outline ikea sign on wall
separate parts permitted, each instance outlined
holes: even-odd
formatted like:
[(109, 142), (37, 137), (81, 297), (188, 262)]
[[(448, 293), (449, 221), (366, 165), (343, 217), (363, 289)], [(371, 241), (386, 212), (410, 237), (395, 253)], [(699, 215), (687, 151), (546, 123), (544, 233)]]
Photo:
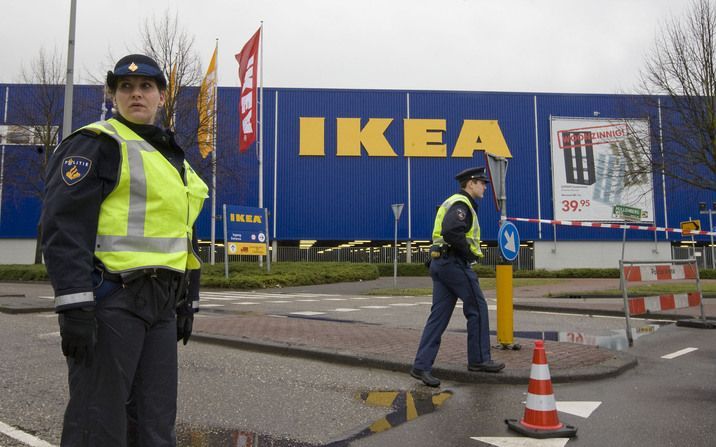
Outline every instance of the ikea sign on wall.
[[(362, 126), (360, 118), (335, 118), (336, 131), (335, 152), (336, 156), (352, 157), (361, 156), (363, 148), (367, 156), (380, 157), (398, 157), (396, 151), (386, 138), (385, 133), (388, 128), (395, 120), (391, 118), (368, 118)], [(464, 120), (456, 143), (450, 154), (451, 157), (472, 158), (475, 151), (483, 151), (501, 157), (512, 158), (497, 120)], [(448, 148), (444, 141), (444, 136), (446, 129), (446, 119), (403, 119), (404, 142), (402, 155), (406, 157), (448, 157)], [(300, 117), (299, 156), (325, 156), (325, 137), (326, 119), (322, 117)]]

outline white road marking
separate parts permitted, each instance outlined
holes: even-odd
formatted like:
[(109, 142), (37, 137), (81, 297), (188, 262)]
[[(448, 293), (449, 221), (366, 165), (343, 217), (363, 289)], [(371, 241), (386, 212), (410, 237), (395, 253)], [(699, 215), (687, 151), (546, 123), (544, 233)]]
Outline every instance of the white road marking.
[(307, 316), (322, 315), (326, 314), (325, 312), (305, 311), (300, 311), (298, 312), (290, 312), (291, 315), (300, 315)]
[(13, 427), (2, 422), (0, 422), (0, 433), (19, 441), (32, 447), (57, 447), (43, 440)]
[(320, 300), (315, 299), (300, 299), (295, 301), (300, 302), (316, 302)]
[(233, 304), (240, 305), (256, 305), (260, 303), (252, 302), (238, 302)]
[(361, 309), (349, 308), (337, 308), (332, 311), (339, 312), (349, 312), (358, 311)]
[(415, 303), (392, 303), (388, 305), (391, 306), (415, 306), (419, 304)]
[(361, 308), (366, 309), (386, 309), (390, 307), (388, 306), (378, 306), (375, 305), (371, 306), (361, 306)]
[(222, 304), (216, 304), (206, 303), (202, 303), (201, 305), (200, 303), (200, 308), (220, 307), (224, 307), (224, 305)]
[(570, 439), (570, 438), (537, 439), (524, 437), (471, 437), (470, 439), (476, 440), (485, 443), (498, 447), (564, 447)]
[(558, 411), (578, 416), (583, 418), (587, 418), (603, 403), (599, 401), (556, 401), (556, 407)]
[(275, 300), (273, 301), (266, 301), (267, 303), (280, 304), (288, 303), (291, 301), (281, 300)]
[(311, 293), (296, 293), (295, 295), (299, 296), (314, 297), (324, 297), (337, 296), (334, 294), (329, 294)]
[(58, 331), (56, 332), (54, 332), (46, 333), (38, 335), (39, 338), (49, 338), (60, 337), (60, 332)]
[(698, 348), (690, 347), (662, 356), (661, 358), (666, 359), (673, 359), (680, 356), (687, 354), (694, 351), (698, 350)]
[(38, 298), (50, 300), (54, 300), (56, 298), (53, 296), (38, 296)]
[(348, 299), (344, 298), (325, 298), (321, 300), (324, 301), (344, 301)]

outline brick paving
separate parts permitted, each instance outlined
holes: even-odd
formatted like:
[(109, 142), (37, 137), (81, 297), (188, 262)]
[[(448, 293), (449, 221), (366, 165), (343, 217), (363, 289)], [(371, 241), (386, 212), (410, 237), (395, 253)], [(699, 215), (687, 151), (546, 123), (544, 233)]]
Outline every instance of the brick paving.
[[(317, 318), (302, 318), (249, 315), (215, 316), (196, 318), (195, 331), (198, 339), (242, 348), (317, 359), (354, 365), (409, 372), (423, 328), (396, 328), (383, 325), (328, 320)], [(506, 364), (505, 370), (498, 374), (467, 372), (466, 333), (448, 331), (444, 334), (433, 372), (440, 378), (466, 382), (527, 383), (531, 369), (533, 340), (516, 338), (514, 342), (523, 346), (521, 350), (492, 349), (493, 358)], [(546, 341), (545, 346), (553, 382), (599, 379), (616, 375), (636, 365), (636, 359), (626, 352), (619, 352), (594, 346), (552, 341)], [(595, 299), (563, 298), (551, 298), (547, 295), (569, 291), (589, 291), (619, 287), (617, 279), (576, 279), (560, 283), (514, 288), (514, 309), (550, 310), (600, 314), (623, 314), (623, 301), (618, 298)], [(381, 278), (375, 281), (283, 288), (282, 293), (329, 293), (355, 295), (374, 289), (393, 287), (393, 278)], [(414, 278), (400, 277), (397, 283), (398, 288), (431, 287), (430, 277)], [(698, 315), (699, 308), (689, 308), (659, 314), (665, 318)], [(706, 299), (706, 315), (716, 315), (716, 302)], [(494, 290), (485, 292), (486, 298), (494, 298), (495, 294)], [(492, 341), (495, 346), (496, 340), (493, 335)]]
[[(397, 328), (384, 325), (329, 320), (317, 318), (301, 318), (243, 314), (231, 315), (206, 313), (196, 319), (194, 339), (240, 348), (366, 367), (408, 372), (417, 348), (422, 328)], [(493, 359), (507, 363), (504, 371), (498, 374), (467, 372), (466, 333), (449, 331), (444, 334), (433, 372), (442, 379), (466, 382), (528, 383), (532, 358), (532, 340), (515, 338), (515, 343), (523, 346), (522, 350), (504, 350), (492, 348)], [(559, 283), (515, 288), (513, 301), (515, 310), (526, 309), (593, 314), (623, 315), (623, 301), (619, 298), (552, 298), (547, 295), (567, 291), (588, 291), (619, 287), (616, 279), (576, 279)], [(619, 352), (599, 347), (546, 340), (545, 346), (553, 382), (598, 379), (616, 375), (636, 365), (636, 359), (627, 352)], [(0, 311), (14, 313), (51, 310), (51, 301), (39, 298), (29, 298), (23, 293), (32, 288), (34, 296), (52, 294), (48, 284), (4, 283)], [(358, 295), (372, 289), (393, 287), (393, 278), (381, 278), (375, 281), (282, 288), (282, 293), (322, 293)], [(655, 314), (651, 318), (675, 319), (679, 317), (699, 315), (700, 309), (696, 307)], [(412, 278), (401, 277), (396, 285), (400, 288), (430, 287), (431, 283), (428, 277)], [(716, 320), (716, 299), (704, 299), (705, 314), (709, 320)], [(494, 298), (495, 294), (494, 290), (485, 292), (486, 298)], [(493, 346), (497, 342), (492, 336)]]

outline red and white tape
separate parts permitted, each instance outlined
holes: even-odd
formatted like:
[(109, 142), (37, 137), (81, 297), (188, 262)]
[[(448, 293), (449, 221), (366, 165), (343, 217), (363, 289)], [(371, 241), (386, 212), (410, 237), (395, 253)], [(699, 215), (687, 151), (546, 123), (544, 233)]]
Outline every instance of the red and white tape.
[[(621, 224), (594, 222), (579, 221), (557, 220), (539, 219), (512, 217), (506, 218), (511, 221), (550, 224), (581, 227), (601, 228), (620, 229), (667, 232), (672, 233), (684, 233), (681, 229), (652, 226), (645, 226), (629, 224)], [(689, 231), (684, 235), (697, 235), (716, 236), (716, 232), (712, 232), (700, 230), (698, 231)]]

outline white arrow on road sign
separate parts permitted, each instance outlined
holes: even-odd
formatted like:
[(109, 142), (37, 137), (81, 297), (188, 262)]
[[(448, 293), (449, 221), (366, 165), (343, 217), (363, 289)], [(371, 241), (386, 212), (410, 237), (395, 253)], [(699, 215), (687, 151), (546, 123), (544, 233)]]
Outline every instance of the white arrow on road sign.
[(512, 252), (516, 252), (517, 250), (515, 246), (515, 235), (514, 233), (510, 233), (506, 230), (504, 234), (506, 241), (505, 247), (508, 251)]
[(556, 401), (556, 407), (558, 411), (578, 416), (584, 418), (589, 417), (601, 404), (601, 402), (597, 401), (592, 402), (588, 401)]
[(498, 447), (564, 447), (571, 438), (561, 438), (539, 439), (520, 437), (470, 437), (472, 439)]

